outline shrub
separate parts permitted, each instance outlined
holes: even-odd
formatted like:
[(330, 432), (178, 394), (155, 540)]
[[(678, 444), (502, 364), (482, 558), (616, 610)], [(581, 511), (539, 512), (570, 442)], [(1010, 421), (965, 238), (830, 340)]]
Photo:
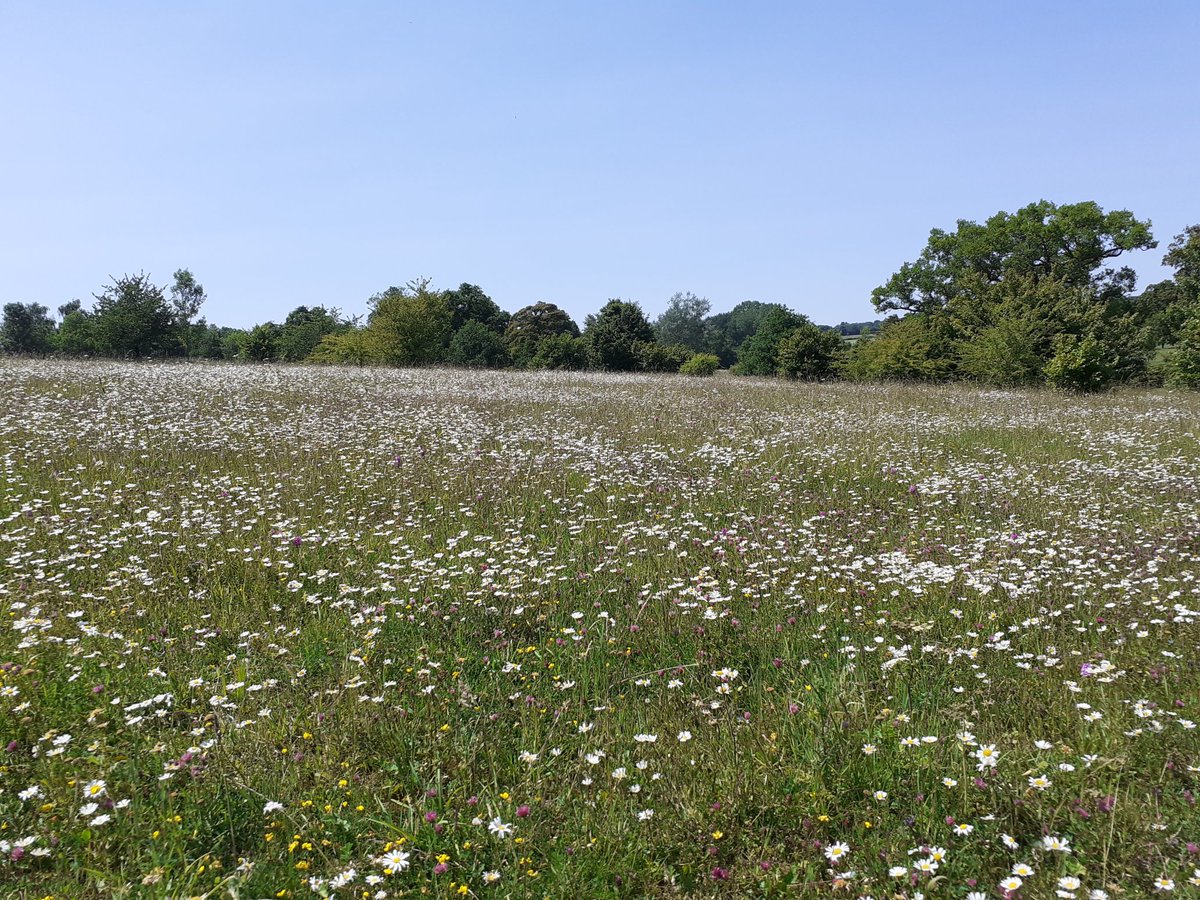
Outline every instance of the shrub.
[(833, 373), (836, 361), (843, 350), (843, 342), (837, 331), (823, 331), (815, 325), (806, 322), (793, 330), (779, 342), (776, 353), (777, 362), (776, 371), (779, 376), (796, 379), (815, 379), (827, 377)]
[(1057, 389), (1084, 392), (1105, 390), (1112, 385), (1117, 373), (1119, 361), (1116, 353), (1093, 333), (1081, 338), (1075, 335), (1061, 335), (1055, 343), (1056, 352), (1045, 368), (1047, 383)]
[(499, 368), (506, 364), (508, 357), (507, 349), (502, 337), (482, 322), (475, 320), (469, 320), (455, 333), (449, 344), (447, 359), (453, 365), (471, 368)]
[(923, 314), (913, 314), (900, 319), (889, 320), (875, 337), (859, 339), (846, 361), (845, 372), (849, 377), (864, 380), (944, 380), (950, 375), (951, 369), (945, 337)]
[(654, 338), (652, 329), (639, 305), (633, 302), (616, 299), (610, 301), (594, 316), (589, 316), (585, 334), (592, 360), (597, 367), (612, 371), (633, 371), (639, 367), (634, 345), (640, 342), (652, 342)]
[(1181, 329), (1177, 349), (1170, 360), (1166, 379), (1168, 386), (1194, 389), (1200, 389), (1200, 309), (1190, 316)]
[(582, 338), (574, 336), (569, 333), (563, 333), (541, 339), (536, 345), (536, 349), (528, 363), (530, 369), (583, 370), (589, 367), (588, 343)]
[(705, 377), (712, 376), (720, 367), (720, 358), (714, 354), (704, 353), (697, 353), (683, 363), (679, 370), (681, 374), (696, 377)]
[(676, 373), (680, 371), (681, 366), (693, 356), (693, 350), (681, 344), (669, 345), (664, 345), (653, 342), (636, 342), (633, 347), (640, 369), (647, 372), (670, 373)]
[(365, 331), (359, 327), (347, 331), (326, 335), (308, 357), (309, 361), (330, 364), (345, 364), (362, 365), (373, 360)]

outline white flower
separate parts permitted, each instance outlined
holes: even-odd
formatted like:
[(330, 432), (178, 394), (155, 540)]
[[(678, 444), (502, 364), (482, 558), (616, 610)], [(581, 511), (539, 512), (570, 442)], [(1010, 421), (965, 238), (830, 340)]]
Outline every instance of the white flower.
[(263, 806), (263, 814), (269, 814), (275, 811), (283, 810), (284, 808), (283, 804), (277, 801), (269, 801)]
[(850, 852), (850, 847), (845, 842), (838, 842), (831, 845), (825, 849), (824, 854), (830, 862), (836, 862), (846, 855)]
[(500, 816), (495, 816), (488, 824), (488, 828), (490, 832), (500, 838), (507, 838), (512, 835), (514, 829), (512, 823), (504, 823)]
[(639, 821), (646, 821), (652, 818), (654, 814), (654, 809), (646, 809), (638, 812), (638, 817)]
[(677, 738), (680, 743), (686, 742), (692, 739), (692, 735), (690, 731), (686, 730), (681, 730), (678, 734)]
[(378, 858), (377, 863), (382, 866), (387, 874), (392, 875), (399, 874), (408, 868), (410, 854), (406, 852), (397, 850), (393, 850)]

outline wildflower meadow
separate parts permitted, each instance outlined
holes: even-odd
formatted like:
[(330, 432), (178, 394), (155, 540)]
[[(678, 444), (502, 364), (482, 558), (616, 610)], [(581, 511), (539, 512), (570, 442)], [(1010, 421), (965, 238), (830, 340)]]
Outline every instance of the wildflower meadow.
[(747, 378), (12, 360), (0, 360), (0, 890), (3, 898), (613, 897), (1090, 898), (1200, 895), (1200, 395), (1141, 389), (1091, 397), (949, 385), (813, 384)]

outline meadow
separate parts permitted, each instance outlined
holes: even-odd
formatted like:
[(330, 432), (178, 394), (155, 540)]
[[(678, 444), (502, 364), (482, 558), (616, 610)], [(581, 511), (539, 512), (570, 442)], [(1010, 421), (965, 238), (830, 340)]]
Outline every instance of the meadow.
[(1083, 397), (950, 386), (811, 384), (732, 378), (0, 360), (0, 896), (26, 898), (752, 897), (993, 898), (1195, 896), (1200, 885), (1200, 395), (1152, 390)]

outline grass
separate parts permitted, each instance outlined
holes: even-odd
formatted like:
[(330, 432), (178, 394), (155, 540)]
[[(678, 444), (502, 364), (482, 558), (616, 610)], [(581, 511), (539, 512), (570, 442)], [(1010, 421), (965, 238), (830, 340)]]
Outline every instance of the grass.
[(1145, 896), (1170, 881), (1181, 895), (1200, 880), (1198, 791), (1200, 397), (1148, 390), (1087, 399), (956, 387), (809, 385), (741, 379), (0, 361), (0, 601), (11, 625), (0, 633), (0, 893), (7, 897), (290, 897), (1003, 896), (1019, 866), (1017, 897)]

